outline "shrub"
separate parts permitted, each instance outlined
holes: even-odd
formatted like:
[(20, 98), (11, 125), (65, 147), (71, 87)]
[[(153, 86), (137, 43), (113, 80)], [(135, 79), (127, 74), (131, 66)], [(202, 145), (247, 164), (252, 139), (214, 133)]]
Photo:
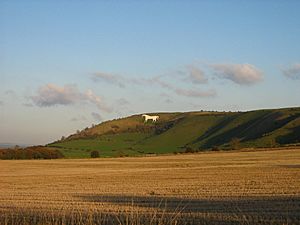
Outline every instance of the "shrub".
[(220, 150), (219, 146), (216, 146), (216, 145), (212, 147), (212, 151), (220, 151)]
[(195, 151), (195, 150), (188, 146), (187, 148), (186, 146), (185, 153), (194, 153)]
[(90, 155), (91, 155), (91, 158), (99, 158), (99, 156), (100, 156), (98, 151), (94, 150), (95, 151), (92, 151)]

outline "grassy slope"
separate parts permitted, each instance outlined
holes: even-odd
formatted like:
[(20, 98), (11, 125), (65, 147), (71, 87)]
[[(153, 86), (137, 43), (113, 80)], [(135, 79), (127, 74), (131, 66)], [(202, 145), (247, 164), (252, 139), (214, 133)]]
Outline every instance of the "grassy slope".
[(137, 155), (139, 152), (132, 151), (130, 148), (132, 144), (137, 142), (138, 140), (142, 140), (150, 134), (140, 133), (122, 133), (118, 134), (111, 135), (113, 134), (106, 135), (91, 139), (77, 139), (64, 142), (56, 143), (54, 147), (59, 147), (61, 152), (67, 157), (72, 158), (90, 158), (90, 151), (96, 150), (100, 152), (101, 156), (112, 157), (116, 156)]
[(214, 145), (224, 149), (231, 149), (231, 140), (234, 138), (239, 138), (241, 147), (271, 147), (278, 144), (300, 143), (300, 108), (291, 108), (287, 109), (261, 110), (246, 112), (232, 113), (200, 112), (178, 113), (158, 113), (160, 119), (158, 123), (151, 123), (144, 124), (140, 114), (121, 119), (105, 122), (76, 134), (72, 135), (63, 141), (50, 144), (50, 146), (59, 147), (63, 154), (67, 157), (74, 158), (89, 157), (91, 150), (99, 150), (101, 155), (109, 157), (113, 156), (132, 155), (139, 155), (147, 153), (164, 153), (184, 151), (187, 146), (200, 150), (211, 149)]
[(178, 151), (184, 151), (184, 147), (189, 143), (198, 138), (198, 136), (204, 134), (209, 128), (217, 123), (225, 115), (195, 115), (187, 115), (179, 122), (174, 126), (162, 134), (153, 136), (143, 141), (136, 146), (137, 148), (142, 149), (147, 153), (151, 152), (156, 153), (164, 153)]

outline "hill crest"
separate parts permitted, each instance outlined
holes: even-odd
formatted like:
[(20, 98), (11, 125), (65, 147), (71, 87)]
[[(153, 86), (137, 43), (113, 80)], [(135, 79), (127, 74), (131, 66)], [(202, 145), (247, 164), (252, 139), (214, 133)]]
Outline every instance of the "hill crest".
[(134, 115), (124, 118), (116, 119), (104, 122), (71, 135), (65, 139), (49, 144), (49, 146), (61, 148), (66, 155), (77, 155), (76, 151), (82, 152), (86, 155), (93, 150), (99, 150), (103, 156), (133, 155), (148, 154), (155, 153), (155, 154), (175, 152), (182, 152), (188, 149), (192, 149), (197, 151), (202, 150), (223, 149), (227, 150), (235, 148), (252, 147), (274, 147), (282, 145), (295, 144), (300, 143), (300, 107), (295, 108), (273, 109), (256, 110), (245, 112), (209, 112), (205, 111), (193, 112), (159, 113), (149, 113), (149, 115), (160, 115), (159, 121), (155, 123), (150, 122), (144, 123), (141, 114)]

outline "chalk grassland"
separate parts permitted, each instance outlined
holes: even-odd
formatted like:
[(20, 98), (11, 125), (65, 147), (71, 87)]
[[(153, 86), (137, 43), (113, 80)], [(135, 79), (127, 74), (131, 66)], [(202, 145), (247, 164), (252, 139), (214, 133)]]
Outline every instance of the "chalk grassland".
[[(48, 145), (50, 147), (56, 147), (66, 158), (90, 158), (90, 152), (95, 150), (100, 152), (101, 157), (140, 156), (150, 154), (160, 154), (185, 152), (188, 148), (198, 151), (210, 150), (214, 148), (229, 150), (243, 148), (264, 148), (300, 145), (300, 107), (293, 108), (260, 110), (245, 112), (197, 112), (175, 113), (155, 113), (152, 115), (160, 115), (159, 120), (155, 123), (149, 122), (145, 124), (141, 115), (135, 115), (128, 117), (104, 122), (81, 131)], [(233, 140), (238, 141), (238, 144), (233, 144)]]
[(285, 150), (246, 152), (218, 152), (150, 157), (124, 158), (91, 159), (25, 160), (0, 161), (0, 224), (153, 224), (300, 224), (300, 149), (289, 149)]

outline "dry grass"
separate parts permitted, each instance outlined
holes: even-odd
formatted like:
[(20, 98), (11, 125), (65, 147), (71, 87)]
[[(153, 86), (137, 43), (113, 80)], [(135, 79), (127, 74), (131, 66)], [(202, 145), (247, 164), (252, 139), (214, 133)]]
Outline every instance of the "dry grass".
[(65, 160), (42, 160), (0, 161), (0, 224), (108, 224), (112, 223), (121, 224), (227, 224), (300, 224), (300, 149), (289, 149), (285, 150), (245, 152), (231, 152), (205, 153), (186, 155), (128, 158)]

